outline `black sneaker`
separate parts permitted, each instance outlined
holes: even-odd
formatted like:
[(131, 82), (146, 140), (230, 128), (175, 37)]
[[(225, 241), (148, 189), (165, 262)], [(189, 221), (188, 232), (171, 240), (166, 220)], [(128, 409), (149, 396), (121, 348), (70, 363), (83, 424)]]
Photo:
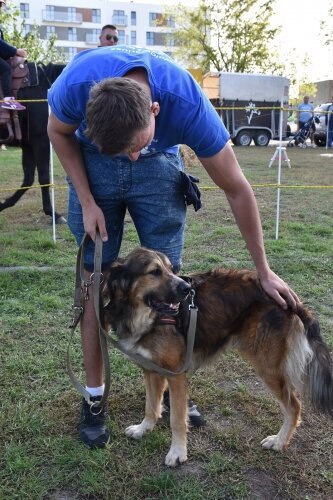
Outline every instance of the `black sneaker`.
[[(191, 426), (198, 427), (204, 426), (206, 422), (204, 418), (203, 412), (199, 408), (192, 400), (188, 400), (188, 415)], [(163, 397), (163, 404), (166, 410), (170, 411), (170, 404), (169, 391), (165, 391)]]
[[(82, 403), (81, 416), (79, 426), (78, 426), (80, 438), (85, 445), (86, 446), (91, 449), (96, 448), (103, 448), (108, 444), (110, 437), (109, 430), (107, 424), (108, 416), (106, 404), (102, 409), (98, 407), (91, 407), (83, 398)], [(101, 401), (101, 395), (96, 397), (91, 397), (91, 401)]]
[(192, 400), (188, 400), (188, 412), (189, 420), (192, 426), (196, 427), (200, 427), (205, 425), (206, 422), (202, 411)]

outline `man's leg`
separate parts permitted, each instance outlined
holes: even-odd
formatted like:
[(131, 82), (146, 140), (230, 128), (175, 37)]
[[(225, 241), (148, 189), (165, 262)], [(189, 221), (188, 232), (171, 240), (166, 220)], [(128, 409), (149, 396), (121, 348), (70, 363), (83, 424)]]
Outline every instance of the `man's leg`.
[[(95, 200), (102, 209), (105, 216), (107, 230), (109, 238), (108, 242), (103, 244), (103, 258), (102, 267), (106, 266), (117, 258), (122, 238), (125, 208), (116, 190), (119, 183), (117, 177), (117, 170), (111, 159), (99, 155), (94, 152), (88, 152), (83, 149), (86, 167)], [(99, 337), (99, 328), (94, 307), (92, 286), (88, 286), (88, 299), (84, 303), (84, 311), (80, 322), (83, 357), (86, 377), (86, 389), (91, 395), (91, 401), (100, 401), (104, 391), (104, 372)], [(83, 398), (79, 430), (80, 438), (88, 448), (104, 447), (108, 442), (110, 437), (108, 426), (108, 418), (106, 405), (101, 409), (97, 407), (93, 409)], [(79, 246), (84, 236), (84, 229), (81, 206), (73, 187), (69, 181), (68, 224)], [(89, 282), (94, 265), (94, 244), (89, 242), (84, 256), (85, 268), (85, 279)], [(112, 189), (114, 186), (114, 191), (102, 191), (106, 189)]]
[[(92, 290), (91, 287), (88, 292), (88, 300), (85, 301), (83, 314), (80, 321), (82, 347), (86, 379), (86, 389), (91, 395), (91, 400), (96, 401), (100, 400), (104, 391), (104, 382), (103, 363), (100, 346), (99, 335), (99, 327), (95, 313)], [(80, 438), (88, 448), (104, 447), (109, 441), (110, 435), (107, 423), (108, 418), (106, 405), (101, 410), (92, 408), (84, 399), (82, 403), (81, 417), (79, 425), (79, 432)], [(86, 270), (85, 275), (85, 279), (89, 280), (90, 274)]]
[[(92, 387), (98, 387), (104, 384), (103, 373), (103, 365), (99, 337), (99, 327), (95, 312), (92, 291), (90, 287), (89, 292), (89, 297), (87, 301), (85, 301), (84, 310), (81, 320), (81, 338), (87, 386)], [(86, 279), (89, 279), (91, 273), (86, 271)]]
[(8, 97), (11, 96), (11, 67), (9, 63), (5, 60), (1, 58), (0, 59), (0, 76), (2, 87), (4, 97)]

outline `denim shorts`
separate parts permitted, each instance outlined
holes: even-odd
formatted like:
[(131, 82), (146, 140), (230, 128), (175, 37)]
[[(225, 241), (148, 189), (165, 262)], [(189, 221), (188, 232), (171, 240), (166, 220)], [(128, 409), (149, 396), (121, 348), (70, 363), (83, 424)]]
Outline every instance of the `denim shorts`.
[[(181, 175), (179, 171), (184, 169), (179, 155), (161, 152), (142, 156), (135, 162), (130, 161), (127, 157), (112, 157), (100, 154), (90, 147), (85, 145), (81, 145), (88, 179), (92, 193), (97, 204), (104, 213), (108, 235), (108, 241), (103, 244), (103, 267), (107, 266), (118, 257), (123, 235), (125, 212), (128, 210), (137, 231), (141, 245), (165, 253), (169, 258), (176, 272), (180, 269), (184, 238), (184, 232), (186, 213), (186, 206), (181, 186)], [(68, 224), (79, 246), (84, 235), (84, 227), (81, 206), (71, 182), (68, 178), (69, 188)], [(94, 246), (92, 242), (87, 247), (85, 255), (85, 267), (89, 270), (93, 269)]]

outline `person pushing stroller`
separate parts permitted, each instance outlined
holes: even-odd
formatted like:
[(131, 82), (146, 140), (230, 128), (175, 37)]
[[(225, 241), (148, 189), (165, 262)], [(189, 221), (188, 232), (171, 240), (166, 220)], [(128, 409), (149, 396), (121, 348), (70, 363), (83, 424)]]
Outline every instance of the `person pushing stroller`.
[(311, 147), (316, 147), (314, 143), (314, 134), (315, 130), (314, 115), (314, 108), (313, 104), (309, 102), (309, 96), (305, 95), (303, 98), (303, 102), (298, 106), (298, 133), (296, 134), (300, 133), (300, 138), (299, 144), (296, 144), (296, 136), (295, 137), (295, 145), (306, 145), (306, 140), (309, 136), (310, 139)]

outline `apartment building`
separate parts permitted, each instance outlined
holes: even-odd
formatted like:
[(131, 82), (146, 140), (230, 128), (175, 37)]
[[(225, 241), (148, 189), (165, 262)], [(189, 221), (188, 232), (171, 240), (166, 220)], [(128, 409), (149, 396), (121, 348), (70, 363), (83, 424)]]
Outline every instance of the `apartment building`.
[(119, 43), (129, 45), (136, 45), (161, 50), (171, 55), (174, 49), (174, 42), (172, 34), (175, 27), (175, 22), (172, 16), (162, 19), (165, 8), (161, 5), (130, 1), (116, 2), (108, 0), (95, 0), (89, 4), (80, 0), (68, 0), (69, 4), (62, 0), (35, 0), (20, 2), (14, 0), (13, 3), (19, 8), (21, 17), (25, 19), (26, 27), (26, 32), (29, 32), (31, 25), (36, 24), (40, 27), (41, 37), (46, 39), (54, 33), (57, 37), (57, 46), (61, 47), (69, 60), (78, 52), (98, 46), (101, 27), (106, 24), (112, 24), (117, 27), (119, 34)]

